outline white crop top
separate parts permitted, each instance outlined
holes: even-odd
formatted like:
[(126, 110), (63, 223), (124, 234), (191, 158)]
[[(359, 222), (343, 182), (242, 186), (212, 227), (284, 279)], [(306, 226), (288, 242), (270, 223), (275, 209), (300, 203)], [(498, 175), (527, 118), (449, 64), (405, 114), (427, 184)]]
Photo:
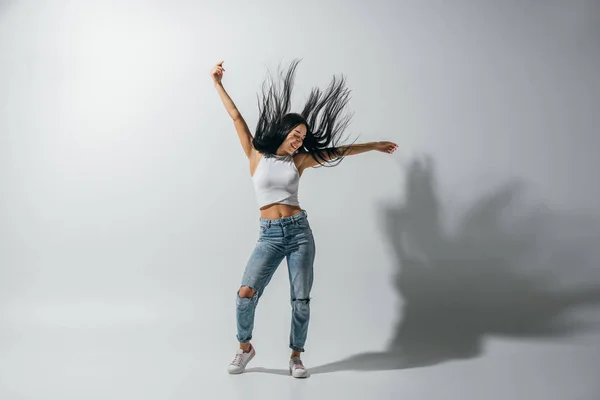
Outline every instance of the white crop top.
[(300, 175), (296, 167), (292, 155), (280, 156), (274, 155), (268, 156), (262, 155), (252, 178), (255, 190), (255, 194), (259, 207), (277, 203), (295, 206), (299, 206), (298, 191)]

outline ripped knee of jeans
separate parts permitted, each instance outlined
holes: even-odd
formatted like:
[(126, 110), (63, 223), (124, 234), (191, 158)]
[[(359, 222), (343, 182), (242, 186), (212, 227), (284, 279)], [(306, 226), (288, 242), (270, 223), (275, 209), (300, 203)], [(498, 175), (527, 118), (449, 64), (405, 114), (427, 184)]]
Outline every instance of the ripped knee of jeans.
[(307, 310), (309, 307), (310, 302), (310, 298), (299, 298), (297, 299), (293, 299), (292, 302), (292, 307), (296, 310)]
[(253, 299), (254, 295), (256, 294), (256, 290), (248, 286), (242, 286), (238, 291), (238, 297), (243, 298)]

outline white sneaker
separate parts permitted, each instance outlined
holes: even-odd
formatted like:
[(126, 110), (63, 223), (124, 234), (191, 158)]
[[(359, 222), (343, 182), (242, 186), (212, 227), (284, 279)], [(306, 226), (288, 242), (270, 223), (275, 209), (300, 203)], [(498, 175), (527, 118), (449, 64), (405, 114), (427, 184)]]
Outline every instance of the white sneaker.
[(293, 357), (289, 362), (289, 370), (292, 376), (296, 378), (305, 378), (308, 376), (308, 372), (305, 368), (300, 358), (298, 357)]
[(241, 348), (237, 350), (235, 357), (231, 363), (228, 367), (228, 372), (231, 374), (239, 374), (245, 371), (246, 366), (249, 362), (255, 355), (255, 350), (253, 345), (249, 352), (244, 352)]

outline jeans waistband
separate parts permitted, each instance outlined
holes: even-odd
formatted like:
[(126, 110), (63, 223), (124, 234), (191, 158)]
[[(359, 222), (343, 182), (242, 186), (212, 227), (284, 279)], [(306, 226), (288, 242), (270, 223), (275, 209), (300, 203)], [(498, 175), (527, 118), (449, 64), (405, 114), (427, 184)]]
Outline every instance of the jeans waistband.
[(294, 224), (302, 220), (307, 219), (307, 214), (306, 210), (301, 210), (300, 213), (290, 216), (284, 217), (277, 219), (268, 219), (260, 217), (259, 220), (261, 225), (271, 226), (272, 225), (282, 225), (282, 226)]

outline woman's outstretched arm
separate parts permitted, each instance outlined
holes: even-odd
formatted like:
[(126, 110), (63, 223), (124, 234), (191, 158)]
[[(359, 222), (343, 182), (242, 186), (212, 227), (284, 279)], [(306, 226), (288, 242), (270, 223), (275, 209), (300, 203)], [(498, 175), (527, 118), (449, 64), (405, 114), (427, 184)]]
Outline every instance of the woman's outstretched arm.
[[(379, 142), (371, 142), (360, 144), (355, 144), (343, 146), (339, 146), (335, 148), (325, 149), (321, 151), (321, 157), (328, 161), (337, 158), (334, 154), (345, 155), (343, 156), (355, 155), (375, 150), (378, 151), (390, 154), (394, 153), (399, 146), (395, 143), (387, 141), (381, 141)], [(313, 167), (319, 164), (319, 163), (314, 157), (307, 153), (301, 153), (301, 155), (304, 159), (299, 163), (303, 169)]]
[(336, 149), (341, 153), (345, 155), (353, 155), (360, 154), (366, 152), (375, 150), (391, 154), (396, 150), (398, 146), (392, 142), (385, 141), (381, 142), (370, 142), (362, 144), (356, 144), (345, 146), (340, 146)]
[(233, 121), (241, 144), (245, 154), (248, 158), (252, 153), (253, 148), (252, 141), (253, 137), (244, 119), (231, 98), (223, 86), (222, 81), (222, 77), (225, 70), (222, 66), (223, 62), (222, 60), (212, 70), (211, 75), (216, 89), (228, 113)]

